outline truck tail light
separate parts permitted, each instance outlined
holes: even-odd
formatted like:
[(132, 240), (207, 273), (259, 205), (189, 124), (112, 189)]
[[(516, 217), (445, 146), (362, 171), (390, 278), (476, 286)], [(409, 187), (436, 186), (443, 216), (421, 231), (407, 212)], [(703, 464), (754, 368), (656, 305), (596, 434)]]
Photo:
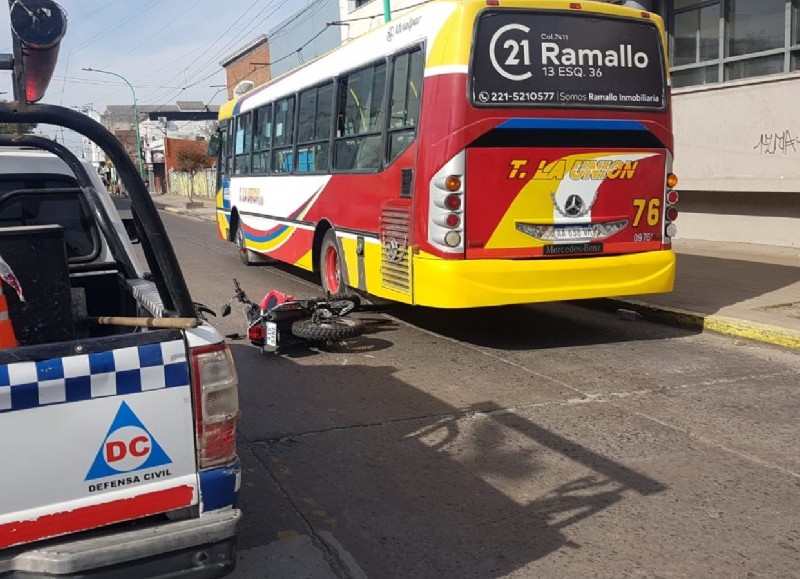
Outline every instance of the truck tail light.
[(225, 343), (191, 348), (192, 378), (195, 400), (195, 417), (196, 439), (199, 467), (203, 469), (231, 462), (236, 456), (235, 434), (239, 413), (238, 390), (238, 378), (230, 351)]

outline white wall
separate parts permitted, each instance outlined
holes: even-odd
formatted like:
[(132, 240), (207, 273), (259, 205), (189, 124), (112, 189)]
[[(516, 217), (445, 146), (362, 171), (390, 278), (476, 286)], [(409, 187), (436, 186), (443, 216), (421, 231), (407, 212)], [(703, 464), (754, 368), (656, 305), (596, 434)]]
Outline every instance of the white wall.
[[(341, 37), (343, 42), (357, 37), (371, 30), (384, 24), (384, 9), (383, 0), (375, 0), (356, 10), (351, 11), (351, 7), (355, 5), (352, 0), (339, 0), (340, 12), (340, 20), (344, 22), (350, 21), (348, 25), (341, 27)], [(396, 12), (399, 10), (419, 4), (420, 0), (391, 0), (390, 6), (392, 13), (392, 20), (401, 16), (407, 11)]]
[(795, 74), (772, 79), (761, 77), (758, 81), (746, 83), (727, 83), (715, 88), (694, 87), (674, 91), (675, 171), (681, 178), (681, 189), (707, 191), (800, 192), (800, 75)]

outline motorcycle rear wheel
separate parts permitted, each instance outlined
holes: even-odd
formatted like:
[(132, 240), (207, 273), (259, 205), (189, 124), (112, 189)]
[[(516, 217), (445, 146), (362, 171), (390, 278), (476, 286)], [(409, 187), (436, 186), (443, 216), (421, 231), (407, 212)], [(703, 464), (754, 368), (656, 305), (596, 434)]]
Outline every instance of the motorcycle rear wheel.
[(319, 322), (315, 322), (310, 319), (304, 319), (295, 321), (292, 326), (291, 330), (293, 335), (298, 338), (312, 342), (336, 342), (359, 336), (364, 333), (365, 327), (362, 321), (354, 318), (335, 317)]

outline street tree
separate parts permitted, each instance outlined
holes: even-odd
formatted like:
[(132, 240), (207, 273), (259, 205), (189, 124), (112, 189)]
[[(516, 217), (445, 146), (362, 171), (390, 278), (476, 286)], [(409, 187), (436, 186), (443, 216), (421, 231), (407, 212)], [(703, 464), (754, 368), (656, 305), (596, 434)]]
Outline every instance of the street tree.
[(193, 202), (194, 186), (195, 176), (200, 170), (213, 166), (213, 158), (209, 157), (203, 149), (196, 147), (184, 148), (177, 152), (177, 167), (178, 171), (188, 173), (190, 178), (189, 202)]

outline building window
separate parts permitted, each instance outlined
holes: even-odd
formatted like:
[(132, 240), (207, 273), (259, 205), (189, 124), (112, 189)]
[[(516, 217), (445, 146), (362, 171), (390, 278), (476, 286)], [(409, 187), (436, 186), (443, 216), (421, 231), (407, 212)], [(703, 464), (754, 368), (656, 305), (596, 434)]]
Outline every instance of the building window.
[(352, 6), (351, 10), (356, 10), (372, 2), (374, 0), (351, 0), (351, 4)]
[(673, 86), (678, 87), (719, 82), (795, 71), (800, 65), (800, 0), (675, 0), (671, 23), (672, 41)]

